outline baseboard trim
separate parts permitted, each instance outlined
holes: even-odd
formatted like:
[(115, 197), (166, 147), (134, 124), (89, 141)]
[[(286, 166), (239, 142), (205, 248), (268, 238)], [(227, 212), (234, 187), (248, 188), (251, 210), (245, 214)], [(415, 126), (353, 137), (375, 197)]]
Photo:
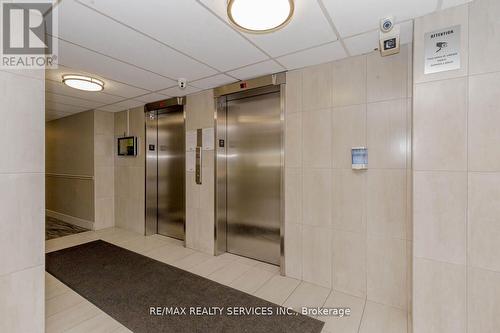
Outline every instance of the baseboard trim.
[(46, 209), (46, 215), (50, 217), (58, 219), (64, 222), (68, 223), (85, 228), (91, 230), (95, 229), (94, 228), (94, 222), (72, 216), (57, 212)]

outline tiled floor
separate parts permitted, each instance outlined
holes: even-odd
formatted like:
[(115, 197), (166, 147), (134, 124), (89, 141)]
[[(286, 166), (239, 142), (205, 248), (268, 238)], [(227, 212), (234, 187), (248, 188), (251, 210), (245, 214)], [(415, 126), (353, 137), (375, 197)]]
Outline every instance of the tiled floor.
[(88, 231), (87, 229), (67, 223), (52, 217), (46, 216), (45, 227), (45, 233), (46, 231), (45, 239), (47, 240), (66, 236), (83, 232)]
[[(180, 241), (157, 235), (146, 237), (119, 228), (112, 228), (95, 232), (90, 231), (46, 241), (46, 253), (94, 240), (101, 239), (174, 266), (184, 269), (280, 305), (298, 308), (302, 306), (319, 307), (350, 307), (353, 314), (349, 317), (325, 317), (317, 318), (326, 322), (323, 333), (407, 333), (406, 315), (403, 311), (338, 292), (309, 283), (286, 277), (280, 276), (276, 266), (233, 255), (228, 253), (215, 257), (183, 247)], [(130, 331), (46, 272), (46, 333), (67, 332), (75, 333), (106, 332), (120, 333)]]

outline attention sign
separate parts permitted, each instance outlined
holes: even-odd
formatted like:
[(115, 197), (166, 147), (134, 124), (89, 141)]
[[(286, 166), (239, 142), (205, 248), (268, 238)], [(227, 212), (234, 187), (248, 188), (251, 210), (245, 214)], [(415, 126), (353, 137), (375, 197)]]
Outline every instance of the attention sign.
[(456, 26), (444, 29), (443, 29), (425, 34), (425, 74), (435, 73), (452, 70), (460, 69), (461, 66), (460, 61), (460, 26)]

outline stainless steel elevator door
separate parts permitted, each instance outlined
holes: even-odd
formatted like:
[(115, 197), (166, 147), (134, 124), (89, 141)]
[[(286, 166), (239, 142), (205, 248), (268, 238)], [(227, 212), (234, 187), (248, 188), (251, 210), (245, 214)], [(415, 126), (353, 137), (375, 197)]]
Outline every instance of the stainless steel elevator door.
[(157, 119), (158, 128), (157, 159), (157, 171), (158, 175), (157, 180), (157, 206), (158, 204), (157, 216), (158, 234), (184, 240), (185, 232), (185, 143), (184, 116), (182, 107), (176, 107), (174, 110), (166, 113), (159, 113)]
[(227, 229), (227, 251), (236, 254), (276, 264), (280, 264), (280, 231), (281, 209), (281, 169), (282, 133), (280, 99), (280, 92), (274, 92), (261, 95), (227, 101), (227, 161), (226, 199)]

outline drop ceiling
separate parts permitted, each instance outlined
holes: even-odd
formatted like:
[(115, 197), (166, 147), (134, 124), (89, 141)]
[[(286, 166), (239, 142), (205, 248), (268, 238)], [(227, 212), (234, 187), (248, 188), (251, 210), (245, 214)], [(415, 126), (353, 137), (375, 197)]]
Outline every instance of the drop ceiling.
[[(60, 0), (57, 6), (59, 27), (55, 37), (59, 39), (58, 69), (46, 70), (46, 119), (50, 120), (93, 109), (116, 112), (166, 98), (184, 95), (245, 79), (326, 62), (370, 52), (378, 46), (378, 26), (380, 17), (394, 16), (401, 29), (402, 44), (412, 41), (413, 18), (470, 1), (462, 0), (295, 0), (295, 13), (293, 19), (285, 28), (270, 34), (258, 35), (244, 33), (232, 27), (226, 16), (226, 0)], [(105, 91), (96, 93), (78, 91), (61, 84), (61, 74), (86, 74), (102, 79), (105, 83)], [(177, 78), (187, 78), (189, 84), (186, 90), (177, 89)]]

